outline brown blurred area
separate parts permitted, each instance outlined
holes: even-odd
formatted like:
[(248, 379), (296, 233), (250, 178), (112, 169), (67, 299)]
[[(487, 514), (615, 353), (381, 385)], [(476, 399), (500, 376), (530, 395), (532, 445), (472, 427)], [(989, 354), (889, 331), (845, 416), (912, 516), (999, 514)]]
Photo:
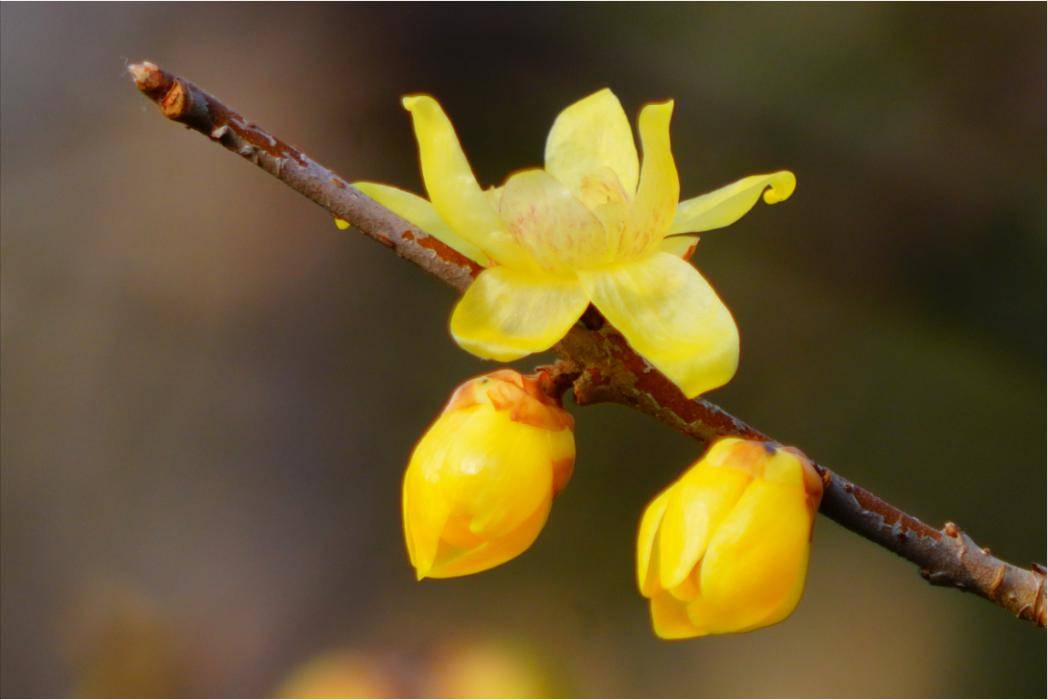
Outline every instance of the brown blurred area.
[(932, 523), (954, 520), (994, 551), (1020, 564), (1046, 559), (1045, 8), (1044, 4), (826, 5), (397, 5), (5, 4), (0, 8), (2, 372), (2, 695), (273, 695), (321, 677), (369, 693), (625, 696), (1045, 696), (1045, 634), (972, 596), (929, 587), (910, 564), (820, 518), (805, 599), (786, 623), (752, 634), (669, 643), (655, 639), (633, 581), (633, 537), (643, 505), (697, 455), (694, 444), (639, 414), (606, 405), (576, 411), (579, 456), (575, 474), (535, 547), (505, 567), (465, 579), (416, 583), (401, 544), (398, 482), (411, 447), (458, 382), (492, 367), (456, 349), (445, 331), (454, 293), (358, 234), (338, 231), (324, 212), (254, 167), (166, 121), (133, 89), (124, 65), (145, 57), (185, 76), (349, 178), (385, 181), (420, 191), (413, 137), (398, 97), (417, 90), (436, 94), (454, 120), (482, 184), (498, 183), (510, 170), (540, 163), (545, 133), (560, 108), (602, 86), (612, 86), (633, 116), (644, 101), (675, 97), (673, 136), (684, 196), (692, 196), (750, 173), (789, 166), (800, 179), (795, 197), (705, 237), (694, 260), (730, 304), (742, 330), (740, 374), (711, 399)]

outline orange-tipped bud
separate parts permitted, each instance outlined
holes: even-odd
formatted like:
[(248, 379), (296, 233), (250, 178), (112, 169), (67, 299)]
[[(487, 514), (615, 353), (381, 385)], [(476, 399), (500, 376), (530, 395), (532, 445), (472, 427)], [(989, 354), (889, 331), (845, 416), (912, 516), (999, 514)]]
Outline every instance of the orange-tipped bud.
[(403, 519), (408, 552), (419, 579), (467, 575), (495, 567), (522, 553), (533, 543), (545, 522), (554, 496), (571, 478), (575, 454), (572, 416), (541, 391), (536, 381), (506, 368), (468, 381), (456, 390), (445, 409), (419, 442), (411, 457), (403, 485)]
[(671, 639), (747, 631), (777, 623), (793, 612), (803, 591), (813, 520), (822, 496), (823, 483), (810, 461), (796, 449), (727, 437), (715, 443), (701, 459), (647, 506), (638, 535), (637, 575), (641, 593), (649, 599), (654, 630), (662, 638)]

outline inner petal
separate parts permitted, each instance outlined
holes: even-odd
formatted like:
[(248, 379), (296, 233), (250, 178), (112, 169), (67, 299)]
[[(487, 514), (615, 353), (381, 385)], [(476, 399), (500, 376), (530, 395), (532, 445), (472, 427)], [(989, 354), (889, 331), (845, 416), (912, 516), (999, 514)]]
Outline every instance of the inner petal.
[(624, 251), (625, 243), (631, 240), (627, 230), (630, 225), (630, 216), (632, 196), (627, 194), (615, 172), (606, 167), (601, 167), (584, 176), (580, 182), (576, 194), (583, 203), (601, 223), (605, 231), (608, 251), (605, 261), (612, 262), (620, 258)]
[(648, 251), (661, 240), (671, 225), (679, 197), (679, 182), (670, 142), (670, 121), (673, 109), (673, 101), (647, 105), (641, 112), (638, 125), (643, 151), (643, 158), (637, 192), (633, 204), (632, 227), (632, 240), (628, 241), (627, 252), (636, 255)]
[(585, 266), (599, 265), (608, 261), (612, 253), (604, 227), (599, 219), (578, 200), (565, 185), (541, 169), (532, 169), (516, 174), (509, 178), (502, 189), (498, 207), (499, 213), (508, 230), (520, 245), (528, 251), (539, 266), (550, 272), (563, 273)]
[(591, 210), (608, 203), (624, 203), (630, 199), (618, 176), (611, 168), (602, 165), (582, 176), (575, 193), (583, 204)]
[(546, 170), (572, 190), (576, 192), (582, 179), (598, 168), (605, 167), (613, 171), (629, 193), (636, 190), (638, 175), (638, 158), (629, 121), (619, 101), (609, 89), (603, 89), (573, 104), (561, 112), (554, 123), (547, 140), (545, 154)]

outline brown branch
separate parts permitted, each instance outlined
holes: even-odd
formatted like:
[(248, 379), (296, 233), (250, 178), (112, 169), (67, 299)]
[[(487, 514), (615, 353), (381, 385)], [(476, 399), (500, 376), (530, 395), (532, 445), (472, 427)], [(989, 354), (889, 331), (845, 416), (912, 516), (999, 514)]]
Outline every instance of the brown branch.
[(148, 62), (128, 66), (138, 88), (159, 106), (165, 116), (199, 132), (233, 152), (245, 158), (340, 218), (350, 222), (362, 232), (460, 290), (464, 290), (480, 270), (478, 265), (383, 207), (352, 187), (342, 178), (292, 146), (274, 137), (186, 80), (172, 75)]
[[(950, 586), (973, 592), (1007, 609), (1020, 618), (1030, 620), (1045, 628), (1045, 569), (1036, 564), (1025, 570), (993, 556), (988, 548), (981, 548), (954, 523), (947, 523), (942, 530), (935, 529), (822, 465), (816, 465), (824, 481), (824, 493), (819, 511), (841, 525), (918, 565), (921, 575), (933, 585)], [(703, 398), (690, 400), (630, 348), (620, 334), (598, 320), (592, 309), (583, 320), (584, 330), (577, 327), (560, 343), (559, 352), (572, 361), (560, 371), (581, 373), (573, 386), (577, 404), (612, 402), (627, 405), (652, 416), (680, 432), (704, 443), (724, 435), (769, 441), (768, 436)]]
[[(375, 240), (459, 290), (464, 290), (481, 269), (474, 263), (362, 194), (333, 172), (247, 120), (189, 82), (146, 62), (129, 67), (137, 87), (159, 106), (165, 116), (199, 132), (254, 163)], [(1045, 627), (1045, 569), (1037, 564), (1026, 570), (1003, 561), (975, 543), (952, 522), (937, 530), (824, 467), (818, 466), (826, 487), (820, 511), (845, 527), (916, 564), (929, 583), (971, 591), (1019, 616)], [(767, 436), (705, 399), (690, 400), (630, 348), (623, 339), (592, 307), (555, 349), (561, 360), (538, 371), (543, 384), (558, 395), (571, 386), (579, 405), (610, 401), (630, 406), (703, 443), (723, 435), (768, 440)]]

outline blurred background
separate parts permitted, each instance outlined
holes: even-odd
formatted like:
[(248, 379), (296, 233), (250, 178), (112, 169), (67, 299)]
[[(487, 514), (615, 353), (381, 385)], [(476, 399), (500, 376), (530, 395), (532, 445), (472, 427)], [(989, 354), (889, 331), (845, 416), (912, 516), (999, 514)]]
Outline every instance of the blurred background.
[(373, 179), (421, 191), (413, 136), (398, 97), (417, 90), (438, 95), (457, 126), (482, 185), (498, 184), (511, 169), (540, 164), (546, 131), (560, 109), (604, 85), (614, 88), (632, 117), (645, 101), (676, 97), (673, 136), (683, 195), (693, 196), (748, 174), (787, 166), (798, 174), (799, 189), (787, 204), (757, 208), (734, 227), (705, 236), (695, 260), (734, 311), (742, 331), (743, 361), (735, 381), (710, 397), (739, 416), (934, 524), (953, 519), (997, 553), (1021, 565), (1046, 558), (1045, 5), (309, 5), (4, 5), (2, 11), (2, 275), (2, 694), (253, 695), (308, 694), (672, 696), (1044, 696), (1046, 634), (973, 596), (929, 587), (912, 565), (819, 518), (806, 597), (786, 623), (756, 633), (672, 643), (656, 640), (633, 582), (634, 533), (643, 505), (697, 456), (697, 445), (643, 416), (612, 405), (579, 409), (577, 470), (534, 548), (505, 567), (469, 578), (415, 583), (402, 543), (398, 486), (410, 449), (460, 381), (493, 368), (456, 348), (446, 330), (454, 292), (353, 231), (339, 232), (325, 212), (244, 161), (163, 119), (129, 82), (125, 63), (147, 58), (188, 78), (350, 179)]

